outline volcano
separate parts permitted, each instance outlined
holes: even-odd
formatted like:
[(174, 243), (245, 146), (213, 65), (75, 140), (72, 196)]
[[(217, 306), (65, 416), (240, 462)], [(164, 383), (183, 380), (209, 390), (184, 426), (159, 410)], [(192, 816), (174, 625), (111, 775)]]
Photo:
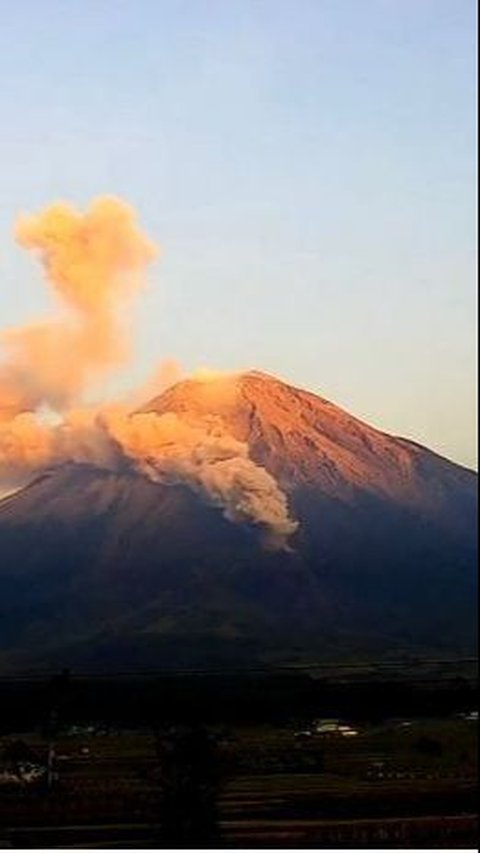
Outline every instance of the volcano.
[(131, 467), (109, 469), (90, 464), (66, 463), (45, 471), (28, 486), (0, 502), (0, 666), (3, 671), (72, 666), (90, 670), (229, 666), (414, 654), (469, 655), (475, 647), (476, 520), (477, 475), (415, 443), (380, 432), (318, 396), (256, 371), (242, 374), (181, 381), (143, 407), (141, 412), (160, 416), (170, 413), (200, 423), (214, 416), (232, 438), (247, 445), (250, 459), (273, 477), (287, 499), (290, 516), (296, 523), (285, 547), (267, 548), (255, 524), (234, 522), (213, 502), (183, 482), (155, 482)]

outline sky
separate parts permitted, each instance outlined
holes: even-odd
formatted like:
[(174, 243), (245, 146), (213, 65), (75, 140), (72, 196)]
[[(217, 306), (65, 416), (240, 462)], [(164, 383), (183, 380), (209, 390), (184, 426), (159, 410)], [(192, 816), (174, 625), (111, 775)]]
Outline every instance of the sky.
[(48, 311), (50, 305), (39, 268), (12, 238), (16, 217), (62, 199), (84, 208), (97, 195), (115, 194), (136, 207), (142, 227), (162, 248), (134, 318), (139, 337), (136, 361), (123, 377), (105, 384), (104, 395), (136, 383), (161, 359), (175, 357), (188, 372), (200, 365), (222, 370), (261, 369), (325, 396), (373, 425), (420, 442), (465, 465), (476, 466), (475, 420), (476, 304), (476, 40), (475, 2), (462, 0), (72, 0), (17, 0), (0, 4), (0, 327), (23, 322)]

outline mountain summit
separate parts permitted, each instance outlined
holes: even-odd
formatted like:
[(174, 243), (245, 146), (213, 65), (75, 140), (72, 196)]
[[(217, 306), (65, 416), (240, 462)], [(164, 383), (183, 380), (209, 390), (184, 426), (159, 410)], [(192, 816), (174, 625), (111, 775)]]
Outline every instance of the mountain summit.
[[(69, 463), (50, 469), (21, 491), (0, 502), (0, 664), (4, 669), (69, 665), (89, 668), (193, 666), (389, 654), (402, 652), (463, 654), (472, 651), (474, 640), (476, 474), (412, 442), (384, 434), (324, 399), (257, 371), (233, 375), (210, 374), (177, 383), (131, 416), (179, 426), (188, 438), (190, 458), (202, 466), (202, 482), (192, 476), (190, 459), (173, 469), (160, 465), (153, 449), (147, 466), (126, 465), (115, 467)], [(253, 511), (267, 493), (290, 515), (286, 548), (265, 547)], [(169, 443), (162, 432), (162, 451), (169, 460)], [(250, 490), (247, 514), (244, 508), (244, 485)], [(232, 453), (241, 461), (232, 466)]]
[[(220, 416), (228, 432), (237, 439), (248, 444), (251, 458), (272, 473), (288, 491), (311, 487), (335, 499), (351, 502), (360, 491), (410, 507), (431, 515), (446, 513), (450, 522), (465, 520), (465, 500), (475, 500), (476, 478), (473, 473), (410, 441), (388, 435), (364, 423), (328, 401), (312, 393), (292, 387), (264, 373), (253, 371), (246, 373), (187, 380), (177, 384), (144, 406), (142, 410), (160, 415), (170, 412), (200, 420), (215, 415)], [(452, 502), (452, 490), (461, 499), (458, 507)]]

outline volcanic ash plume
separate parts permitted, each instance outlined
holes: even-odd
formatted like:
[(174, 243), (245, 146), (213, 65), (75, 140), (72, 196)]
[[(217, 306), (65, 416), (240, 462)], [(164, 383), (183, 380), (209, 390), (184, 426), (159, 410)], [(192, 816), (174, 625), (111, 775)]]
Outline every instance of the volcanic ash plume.
[(35, 415), (30, 412), (24, 412), (14, 417), (10, 420), (0, 420), (0, 499), (4, 488), (8, 490), (15, 486), (20, 485), (33, 474), (52, 464), (56, 457), (55, 448), (56, 438), (51, 428), (39, 422)]
[[(23, 483), (46, 468), (67, 462), (87, 463), (111, 470), (132, 469), (155, 482), (186, 485), (210, 503), (221, 508), (231, 522), (257, 524), (269, 546), (282, 547), (298, 525), (289, 517), (287, 499), (272, 476), (249, 458), (248, 446), (230, 436), (219, 419), (207, 417), (194, 422), (171, 413), (161, 415), (134, 411), (147, 398), (180, 378), (180, 369), (175, 361), (165, 361), (145, 385), (130, 395), (128, 405), (87, 407), (82, 401), (98, 380), (127, 361), (130, 350), (126, 311), (142, 284), (146, 268), (157, 253), (152, 243), (138, 230), (133, 210), (114, 197), (95, 200), (84, 215), (60, 203), (35, 216), (23, 217), (15, 228), (18, 242), (39, 257), (59, 305), (56, 316), (0, 333), (0, 425), (0, 486), (11, 488)], [(218, 380), (219, 374), (201, 372), (201, 379)]]
[(253, 523), (261, 528), (265, 544), (273, 548), (284, 547), (288, 538), (298, 526), (289, 516), (286, 498), (273, 477), (249, 458), (248, 446), (227, 433), (219, 419), (213, 417), (191, 423), (172, 412), (160, 416), (154, 413), (137, 413), (121, 417), (111, 413), (102, 420), (108, 433), (117, 443), (122, 453), (136, 469), (157, 482), (187, 485), (213, 505), (221, 507), (226, 518), (235, 523)]
[(130, 349), (126, 314), (132, 298), (141, 286), (145, 269), (156, 253), (154, 246), (137, 228), (133, 211), (124, 203), (114, 198), (99, 198), (84, 215), (67, 205), (57, 204), (34, 216), (23, 217), (17, 222), (16, 237), (20, 244), (38, 255), (44, 267), (46, 277), (61, 306), (57, 316), (8, 330), (0, 335), (0, 345), (5, 353), (5, 363), (0, 368), (0, 392), (10, 410), (34, 409), (43, 403), (57, 410), (63, 410), (79, 399), (92, 384), (128, 359)]
[(174, 413), (163, 414), (132, 412), (121, 406), (112, 406), (101, 409), (79, 409), (70, 411), (59, 424), (53, 426), (42, 423), (31, 413), (22, 413), (0, 428), (0, 478), (11, 487), (46, 468), (67, 462), (86, 463), (108, 470), (133, 470), (154, 482), (170, 485), (185, 485), (209, 503), (222, 509), (225, 517), (232, 522), (253, 524), (261, 531), (264, 544), (271, 549), (283, 548), (298, 526), (290, 517), (286, 497), (268, 471), (249, 458), (248, 446), (228, 434), (219, 419), (213, 417), (191, 423)]
[(90, 464), (111, 470), (118, 468), (118, 452), (107, 433), (99, 424), (101, 410), (103, 415), (107, 409), (90, 408), (84, 407), (70, 410), (56, 423), (48, 422), (34, 412), (23, 412), (9, 420), (0, 421), (0, 498), (1, 487), (9, 489), (24, 484), (47, 468), (69, 462)]

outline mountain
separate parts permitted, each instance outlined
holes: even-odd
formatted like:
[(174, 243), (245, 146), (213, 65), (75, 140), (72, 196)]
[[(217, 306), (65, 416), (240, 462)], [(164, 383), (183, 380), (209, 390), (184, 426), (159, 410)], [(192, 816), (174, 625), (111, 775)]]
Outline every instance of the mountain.
[(172, 414), (198, 424), (215, 416), (233, 438), (248, 445), (250, 459), (270, 472), (287, 497), (290, 513), (299, 523), (285, 550), (265, 549), (255, 524), (230, 522), (220, 508), (183, 482), (156, 483), (131, 466), (110, 471), (93, 465), (68, 463), (46, 472), (24, 489), (0, 501), (0, 666), (3, 670), (67, 665), (93, 669), (207, 666), (410, 653), (456, 655), (471, 654), (475, 645), (476, 521), (477, 475), (414, 443), (376, 430), (324, 399), (258, 372), (180, 382), (141, 408), (141, 414)]

